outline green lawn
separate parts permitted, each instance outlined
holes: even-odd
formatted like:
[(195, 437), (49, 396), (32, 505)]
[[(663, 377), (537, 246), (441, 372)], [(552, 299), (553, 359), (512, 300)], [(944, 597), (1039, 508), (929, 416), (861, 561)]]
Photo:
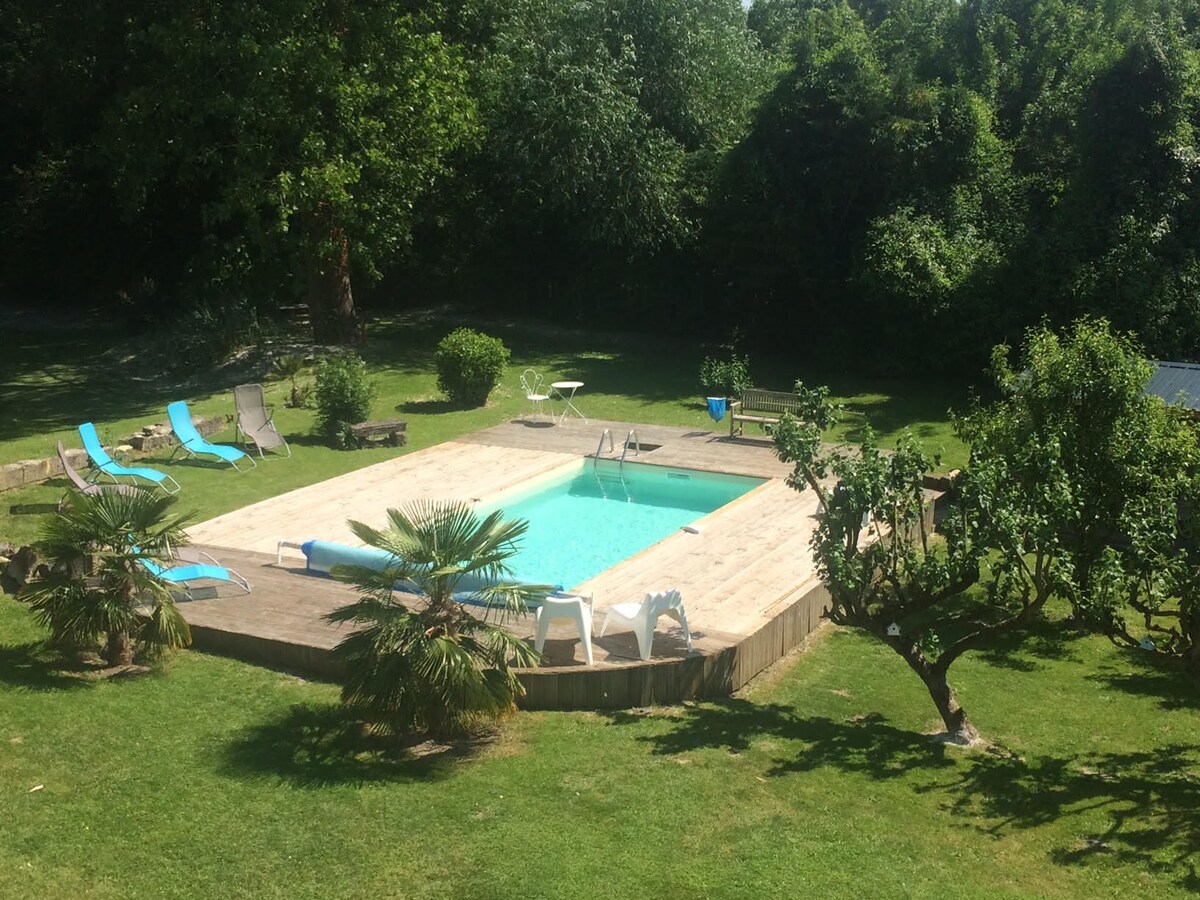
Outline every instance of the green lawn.
[[(995, 750), (946, 749), (922, 735), (939, 727), (934, 710), (918, 681), (889, 650), (831, 626), (738, 698), (646, 712), (517, 714), (491, 743), (418, 758), (363, 736), (338, 720), (335, 686), (200, 653), (183, 651), (152, 677), (98, 684), (63, 673), (39, 646), (42, 635), (24, 607), (0, 596), (0, 897), (698, 897), (1183, 897), (1200, 889), (1194, 862), (1200, 847), (1200, 715), (1194, 682), (1093, 637), (1063, 636), (1049, 623), (1016, 654), (999, 647), (961, 659), (951, 674), (966, 708)], [(512, 371), (486, 410), (448, 411), (435, 393), (430, 354), (447, 323), (416, 319), (383, 327), (367, 353), (384, 389), (376, 413), (408, 417), (413, 449), (504, 420), (525, 408), (515, 377), (526, 364), (588, 383), (579, 401), (590, 416), (708, 427), (693, 384), (701, 350), (667, 342), (496, 326), (515, 351)], [(168, 400), (185, 396), (201, 412), (228, 410), (230, 379), (214, 374), (175, 388), (138, 381), (93, 339), (20, 336), (2, 362), (0, 460), (42, 455), (86, 416), (114, 435), (159, 417)], [(311, 412), (280, 410), (280, 425), (295, 438), (296, 456), (245, 475), (177, 465), (186, 503), (205, 516), (387, 457), (397, 451), (335, 452), (306, 437)], [(797, 375), (828, 381), (856, 413), (850, 431), (868, 422), (888, 436), (909, 421), (925, 439), (946, 445), (948, 463), (962, 462), (962, 449), (949, 441), (945, 413), (966, 391), (792, 372), (786, 361), (754, 361), (760, 384), (783, 388)], [(39, 504), (54, 502), (60, 486), (8, 493), (0, 513), (0, 536), (31, 535)]]
[[(534, 365), (552, 380), (568, 377), (586, 382), (577, 401), (588, 417), (713, 429), (700, 397), (696, 371), (705, 352), (693, 343), (626, 335), (599, 336), (521, 323), (487, 323), (488, 330), (503, 337), (513, 351), (512, 366), (484, 409), (451, 410), (437, 390), (432, 358), (437, 341), (456, 324), (433, 316), (406, 316), (376, 325), (364, 354), (381, 389), (372, 416), (407, 418), (410, 438), (409, 450), (373, 449), (351, 452), (329, 450), (310, 434), (314, 412), (283, 408), (288, 386), (278, 382), (267, 383), (268, 401), (276, 405), (276, 424), (291, 440), (295, 456), (289, 461), (271, 460), (243, 477), (213, 463), (178, 462), (170, 470), (183, 487), (181, 503), (201, 520), (280, 493), (513, 418), (529, 409), (517, 383), (522, 369)], [(142, 376), (132, 344), (91, 332), (7, 335), (0, 365), (0, 463), (53, 456), (57, 439), (69, 447), (80, 446), (75, 427), (90, 418), (105, 441), (121, 438), (152, 422), (164, 421), (167, 402), (185, 398), (196, 414), (232, 413), (232, 387), (245, 376), (205, 370), (186, 382)], [(805, 371), (802, 363), (763, 357), (754, 359), (753, 373), (763, 386), (788, 390), (797, 377), (829, 384), (850, 409), (846, 421), (830, 438), (857, 437), (868, 423), (887, 439), (909, 425), (931, 450), (943, 451), (946, 468), (963, 463), (966, 451), (950, 432), (946, 410), (965, 404), (966, 386), (908, 382)], [(23, 543), (35, 538), (38, 520), (59, 500), (67, 484), (61, 479), (0, 494), (0, 541)], [(150, 465), (166, 464), (170, 450), (147, 456)], [(233, 441), (233, 428), (211, 439)]]
[(0, 830), (0, 893), (7, 897), (480, 897), (1088, 897), (1183, 897), (1198, 886), (1194, 872), (1200, 822), (1200, 718), (1193, 686), (1095, 638), (1058, 639), (1049, 631), (1016, 656), (974, 655), (955, 667), (963, 703), (999, 749), (990, 753), (943, 748), (920, 734), (936, 727), (933, 707), (895, 655), (860, 637), (830, 629), (741, 698), (645, 712), (518, 714), (494, 743), (447, 758), (408, 759), (339, 729), (333, 711), (334, 687), (192, 651), (178, 655), (163, 675), (117, 683), (79, 683), (40, 661), (27, 612), (0, 597), (0, 775), (5, 825)]

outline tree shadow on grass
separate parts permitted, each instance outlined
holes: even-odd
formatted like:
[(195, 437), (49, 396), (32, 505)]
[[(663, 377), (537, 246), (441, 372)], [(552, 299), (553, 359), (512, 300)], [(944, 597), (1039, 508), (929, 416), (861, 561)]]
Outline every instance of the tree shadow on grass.
[(199, 459), (192, 457), (179, 456), (158, 464), (162, 466), (166, 466), (171, 468), (180, 467), (214, 471), (223, 470), (232, 470), (232, 466), (226, 462), (209, 457)]
[(1124, 664), (1119, 670), (1108, 668), (1103, 671), (1086, 676), (1086, 680), (1132, 695), (1157, 699), (1161, 708), (1165, 710), (1194, 709), (1200, 708), (1200, 696), (1195, 679), (1186, 673), (1177, 662), (1156, 657), (1144, 651), (1118, 647), (1116, 655)]
[(449, 774), (458, 760), (469, 756), (479, 749), (479, 742), (416, 748), (393, 736), (377, 733), (364, 728), (362, 722), (337, 705), (297, 704), (276, 720), (249, 727), (226, 747), (225, 768), (229, 774), (240, 777), (268, 774), (302, 787), (436, 780)]
[(69, 690), (78, 689), (87, 685), (88, 681), (64, 669), (64, 662), (59, 654), (41, 641), (14, 645), (0, 645), (0, 683), (19, 688), (36, 691)]
[(21, 515), (42, 515), (57, 512), (59, 508), (59, 503), (23, 503), (9, 506), (9, 514), (14, 516)]
[(310, 447), (322, 447), (328, 449), (332, 447), (332, 438), (327, 436), (310, 432), (300, 432), (302, 433), (289, 434), (283, 435), (290, 445)]
[(395, 411), (402, 413), (414, 415), (421, 414), (431, 415), (462, 411), (475, 408), (470, 406), (443, 399), (423, 399), (421, 400), (410, 400), (399, 403), (395, 407)]
[(1074, 642), (1085, 636), (1084, 632), (1070, 629), (1064, 623), (1041, 619), (1033, 622), (1023, 629), (997, 635), (990, 639), (988, 647), (977, 653), (978, 658), (991, 666), (1023, 672), (1032, 672), (1044, 668), (1043, 661), (1070, 661), (1078, 659), (1078, 654), (1074, 647)]
[[(905, 775), (916, 769), (939, 769), (953, 764), (944, 745), (934, 742), (930, 737), (896, 728), (877, 713), (839, 721), (823, 717), (801, 717), (791, 707), (780, 704), (758, 704), (737, 698), (685, 707), (679, 717), (671, 719), (668, 732), (637, 738), (652, 745), (655, 754), (674, 755), (707, 748), (743, 752), (762, 739), (791, 742), (784, 753), (778, 756), (766, 774), (776, 776), (831, 767), (883, 780)], [(607, 715), (616, 724), (641, 720), (641, 715), (628, 712), (614, 712)]]
[[(893, 727), (878, 713), (838, 721), (825, 717), (800, 717), (790, 706), (731, 700), (685, 707), (678, 716), (655, 718), (665, 730), (636, 738), (661, 755), (682, 754), (708, 748), (742, 753), (764, 739), (776, 752), (768, 776), (830, 769), (863, 775), (876, 780), (909, 779), (914, 793), (946, 797), (942, 809), (965, 820), (963, 826), (993, 836), (1036, 829), (1075, 817), (1080, 823), (1069, 843), (1041, 843), (1050, 862), (1060, 865), (1132, 865), (1173, 879), (1190, 891), (1200, 890), (1195, 861), (1200, 849), (1200, 744), (1173, 744), (1148, 751), (1038, 757), (1028, 760), (999, 749), (966, 752), (932, 741), (930, 737)], [(614, 711), (607, 716), (615, 724), (645, 722), (644, 714)]]
[(993, 836), (1034, 828), (1073, 817), (1081, 822), (1075, 839), (1069, 844), (1046, 848), (1050, 859), (1060, 865), (1087, 865), (1093, 858), (1108, 865), (1133, 865), (1168, 876), (1190, 892), (1200, 890), (1195, 860), (1200, 850), (1200, 745), (1173, 744), (1145, 752), (1107, 753), (1091, 756), (1049, 756), (1028, 760), (1008, 754), (992, 753), (977, 757), (949, 782), (916, 789), (920, 792), (937, 791), (950, 795), (948, 809), (954, 814), (975, 820), (968, 826)]

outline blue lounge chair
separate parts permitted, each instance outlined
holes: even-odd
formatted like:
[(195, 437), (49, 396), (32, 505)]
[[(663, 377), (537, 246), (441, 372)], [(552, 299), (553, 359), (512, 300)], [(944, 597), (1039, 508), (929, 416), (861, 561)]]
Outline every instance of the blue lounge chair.
[[(160, 487), (168, 494), (177, 493), (181, 488), (177, 481), (171, 476), (148, 467), (126, 467), (114, 461), (104, 449), (98, 437), (94, 424), (90, 422), (86, 422), (77, 427), (84, 448), (95, 468), (93, 475), (89, 480), (94, 481), (102, 474), (107, 475), (116, 483), (121, 475), (131, 479), (142, 478), (151, 482)], [(167, 482), (174, 486), (174, 491), (167, 486)]]
[(249, 460), (252, 467), (257, 467), (256, 461), (238, 448), (210, 443), (201, 436), (194, 425), (190, 412), (185, 401), (177, 401), (168, 405), (167, 410), (171, 427), (180, 443), (176, 450), (181, 448), (194, 457), (202, 455), (213, 456), (231, 465), (239, 473), (243, 471), (237, 464), (237, 460)]
[(210, 554), (190, 548), (175, 550), (176, 559), (185, 564), (165, 567), (150, 559), (142, 558), (141, 563), (152, 575), (170, 584), (181, 586), (190, 598), (191, 582), (202, 580), (220, 581), (236, 585), (241, 588), (248, 594), (252, 591), (248, 580), (234, 571), (222, 566)]

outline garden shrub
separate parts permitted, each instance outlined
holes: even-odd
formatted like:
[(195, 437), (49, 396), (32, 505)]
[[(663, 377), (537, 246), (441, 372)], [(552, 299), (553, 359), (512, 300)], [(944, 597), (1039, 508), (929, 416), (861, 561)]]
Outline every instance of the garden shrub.
[(438, 374), (438, 386), (454, 403), (466, 406), (481, 406), (485, 404), (489, 393), (498, 383), (509, 361), (510, 353), (501, 340), (467, 328), (459, 328), (449, 334), (439, 343), (436, 353), (436, 366)]
[(315, 388), (317, 408), (316, 427), (321, 434), (334, 439), (336, 444), (347, 446), (346, 436), (349, 426), (364, 421), (369, 417), (371, 404), (377, 394), (378, 386), (367, 378), (365, 362), (353, 353), (323, 360), (317, 367)]
[(749, 371), (750, 364), (748, 355), (740, 356), (736, 353), (731, 353), (728, 360), (706, 357), (701, 364), (699, 372), (700, 382), (707, 396), (737, 397), (744, 388), (751, 387), (753, 383)]

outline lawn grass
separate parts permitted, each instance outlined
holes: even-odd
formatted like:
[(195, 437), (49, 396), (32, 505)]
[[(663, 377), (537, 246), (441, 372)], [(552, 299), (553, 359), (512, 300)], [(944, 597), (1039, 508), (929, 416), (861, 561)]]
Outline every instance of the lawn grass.
[[(1065, 635), (1049, 624), (1016, 653), (998, 647), (960, 659), (951, 676), (972, 719), (997, 747), (987, 752), (945, 748), (922, 735), (939, 727), (927, 695), (894, 654), (862, 637), (829, 627), (738, 698), (648, 711), (517, 714), (494, 741), (450, 754), (413, 757), (346, 727), (336, 710), (336, 686), (201, 653), (183, 652), (150, 678), (94, 683), (60, 672), (26, 609), (0, 596), (0, 895), (7, 897), (580, 897), (812, 897), (1187, 896), (1200, 887), (1193, 860), (1200, 847), (1200, 716), (1194, 682), (1096, 638)], [(432, 372), (432, 348), (450, 323), (423, 317), (381, 324), (366, 355), (383, 388), (375, 414), (407, 417), (413, 450), (524, 412), (515, 377), (526, 364), (587, 382), (579, 404), (593, 417), (710, 428), (694, 388), (700, 348), (675, 342), (493, 324), (515, 352), (509, 377), (484, 410), (451, 410), (438, 398)], [(96, 336), (39, 336), (16, 341), (0, 376), (0, 461), (45, 454), (87, 417), (115, 436), (160, 417), (167, 401), (187, 397), (196, 412), (229, 411), (232, 377), (210, 372), (185, 385), (133, 381)], [(295, 456), (243, 476), (197, 466), (176, 466), (186, 503), (205, 517), (408, 450), (332, 451), (307, 437), (311, 411), (279, 409), (279, 424), (294, 440)], [(854, 413), (843, 434), (871, 425), (887, 439), (906, 423), (960, 464), (943, 411), (961, 403), (965, 389), (793, 371), (788, 360), (754, 360), (757, 382), (783, 389), (796, 377), (829, 382)], [(62, 487), (52, 485), (8, 493), (0, 515), (0, 537), (29, 534), (41, 514), (21, 510), (55, 501)]]
[(1193, 870), (1200, 822), (1200, 714), (1192, 685), (1094, 637), (1059, 637), (1050, 627), (1023, 652), (968, 655), (952, 673), (965, 705), (997, 749), (986, 752), (945, 748), (921, 734), (936, 727), (935, 711), (918, 682), (889, 650), (832, 626), (739, 698), (650, 711), (518, 714), (494, 742), (448, 756), (410, 758), (339, 727), (332, 686), (192, 651), (177, 655), (163, 674), (125, 682), (83, 683), (61, 675), (39, 656), (37, 631), (14, 601), (0, 597), (0, 777), (5, 821), (0, 833), (1, 894), (12, 897), (366, 897), (944, 897), (1183, 897), (1198, 886)]
[[(376, 448), (348, 452), (329, 449), (311, 434), (313, 410), (284, 408), (287, 384), (267, 382), (267, 398), (276, 407), (276, 423), (293, 444), (292, 460), (271, 459), (242, 477), (213, 462), (178, 461), (170, 470), (183, 487), (180, 504), (200, 521), (274, 495), (514, 418), (529, 409), (517, 382), (524, 367), (535, 366), (551, 380), (570, 378), (586, 382), (576, 402), (590, 418), (722, 430), (709, 419), (699, 395), (697, 371), (705, 350), (693, 342), (635, 335), (599, 335), (520, 322), (489, 322), (482, 326), (503, 338), (513, 351), (512, 365), (486, 407), (470, 410), (452, 409), (438, 393), (433, 361), (436, 342), (459, 322), (437, 316), (414, 314), (376, 323), (363, 354), (381, 389), (371, 416), (408, 420), (408, 450)], [(185, 398), (194, 414), (232, 414), (232, 386), (248, 377), (244, 371), (202, 370), (184, 382), (152, 374), (141, 378), (134, 344), (91, 329), (87, 332), (11, 333), (0, 361), (0, 463), (54, 456), (55, 441), (78, 447), (77, 424), (92, 419), (106, 443), (132, 433), (145, 424), (164, 420), (167, 402)], [(964, 463), (965, 450), (951, 432), (946, 410), (965, 405), (965, 385), (863, 378), (859, 375), (807, 371), (803, 362), (764, 357), (755, 359), (753, 371), (760, 385), (787, 390), (797, 378), (828, 383), (848, 408), (847, 420), (828, 436), (832, 439), (858, 439), (868, 424), (889, 442), (907, 425), (950, 467)], [(35, 538), (38, 523), (65, 492), (66, 480), (61, 478), (3, 493), (0, 503), (0, 541), (22, 544)], [(167, 449), (145, 457), (149, 465), (165, 465), (171, 453)], [(233, 442), (233, 426), (211, 440)], [(569, 427), (588, 428), (574, 420)]]

